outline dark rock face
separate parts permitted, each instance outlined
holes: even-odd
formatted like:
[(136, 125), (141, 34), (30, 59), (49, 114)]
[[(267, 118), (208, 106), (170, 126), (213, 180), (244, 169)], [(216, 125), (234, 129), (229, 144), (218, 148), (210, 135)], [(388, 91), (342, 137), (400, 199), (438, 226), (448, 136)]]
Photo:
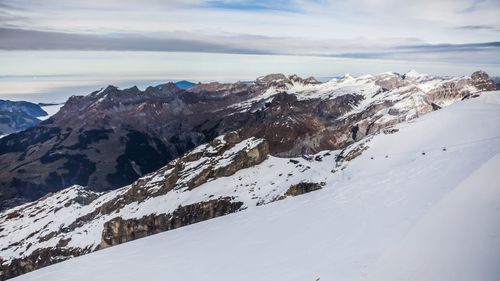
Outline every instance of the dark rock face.
[(227, 98), (221, 98), (218, 93), (200, 94), (182, 91), (170, 83), (156, 88), (151, 87), (142, 92), (135, 88), (120, 90), (112, 86), (84, 97), (72, 96), (59, 113), (37, 127), (0, 139), (0, 209), (4, 209), (39, 198), (48, 192), (56, 191), (74, 184), (89, 186), (93, 190), (101, 191), (113, 189), (129, 184), (141, 176), (156, 170), (182, 154), (198, 145), (216, 137), (219, 133), (215, 131), (218, 120), (227, 113), (213, 113), (213, 109), (220, 108), (249, 97), (251, 93), (245, 88), (234, 90), (235, 94)]
[(295, 185), (290, 186), (290, 187), (285, 194), (285, 196), (296, 196), (318, 190), (322, 188), (322, 186), (320, 183), (310, 182), (302, 182)]
[(488, 74), (483, 71), (475, 71), (471, 76), (472, 81), (474, 85), (474, 86), (483, 91), (492, 91), (496, 90), (496, 86), (494, 81), (490, 78)]
[(102, 235), (102, 241), (98, 248), (101, 249), (158, 233), (188, 225), (221, 216), (236, 212), (240, 209), (243, 203), (239, 202), (232, 202), (230, 198), (219, 198), (219, 199), (207, 201), (185, 206), (181, 206), (171, 214), (150, 215), (139, 219), (131, 219), (125, 220), (119, 217), (105, 223)]
[(15, 260), (12, 264), (8, 265), (4, 265), (0, 257), (0, 266), (2, 273), (0, 276), (0, 280), (6, 280), (32, 271), (49, 265), (69, 259), (69, 258), (79, 256), (90, 252), (92, 249), (68, 248), (44, 248), (36, 249), (33, 253), (28, 256), (21, 259)]
[(316, 152), (325, 149), (334, 149), (353, 142), (352, 138), (344, 138), (349, 130), (343, 122), (339, 122), (337, 118), (351, 110), (353, 106), (362, 100), (361, 96), (347, 94), (334, 99), (326, 100), (315, 99), (299, 101), (296, 96), (284, 92), (278, 94), (270, 101), (254, 112), (241, 112), (228, 117), (221, 121), (220, 127), (240, 130), (243, 138), (253, 136), (266, 139), (269, 143), (271, 154), (281, 156), (297, 156)]
[(164, 159), (172, 159), (173, 156), (164, 143), (158, 138), (154, 138), (137, 131), (130, 131), (123, 140), (125, 148), (124, 153), (118, 157), (116, 161), (115, 172), (107, 175), (107, 179), (111, 184), (113, 186), (123, 186), (133, 181), (142, 175), (155, 171), (164, 165)]

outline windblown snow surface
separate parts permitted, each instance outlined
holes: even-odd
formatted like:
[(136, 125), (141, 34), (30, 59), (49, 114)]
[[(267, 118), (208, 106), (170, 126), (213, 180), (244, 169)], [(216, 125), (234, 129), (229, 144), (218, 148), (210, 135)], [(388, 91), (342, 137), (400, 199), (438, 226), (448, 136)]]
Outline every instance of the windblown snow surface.
[[(477, 98), (460, 102), (412, 121), (397, 125), (397, 133), (376, 135), (366, 144), (369, 148), (339, 171), (318, 171), (318, 177), (328, 175), (327, 185), (321, 190), (152, 236), (76, 258), (23, 275), (13, 280), (122, 280), (295, 280), (299, 281), (332, 280), (500, 280), (500, 91), (483, 94)], [(271, 168), (265, 173), (273, 173)]]

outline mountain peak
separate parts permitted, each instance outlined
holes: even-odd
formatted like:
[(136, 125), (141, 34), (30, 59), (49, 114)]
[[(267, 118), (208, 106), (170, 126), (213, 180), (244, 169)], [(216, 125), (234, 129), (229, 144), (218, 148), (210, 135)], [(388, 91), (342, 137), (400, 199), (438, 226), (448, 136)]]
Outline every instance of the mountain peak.
[(347, 80), (351, 80), (355, 78), (349, 73), (345, 73), (342, 77), (341, 80), (343, 81)]
[(282, 81), (287, 80), (287, 78), (284, 74), (280, 73), (274, 73), (259, 77), (254, 81), (258, 84), (266, 84), (274, 82), (278, 82)]
[(179, 81), (175, 82), (175, 84), (179, 89), (186, 90), (193, 87), (197, 85), (196, 83), (190, 81), (184, 80)]
[(166, 82), (168, 83), (161, 84), (154, 87), (155, 88), (163, 92), (173, 92), (177, 91), (183, 88), (178, 87), (177, 83), (170, 82)]
[(428, 74), (420, 73), (413, 69), (411, 69), (402, 76), (403, 79), (408, 79), (408, 78), (412, 79), (416, 79), (428, 76)]

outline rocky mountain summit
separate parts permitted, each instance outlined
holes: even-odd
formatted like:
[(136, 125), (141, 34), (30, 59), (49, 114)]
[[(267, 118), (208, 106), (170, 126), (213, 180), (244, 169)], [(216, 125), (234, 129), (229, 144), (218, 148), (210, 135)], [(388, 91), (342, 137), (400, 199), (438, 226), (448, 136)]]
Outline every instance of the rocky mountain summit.
[(0, 139), (0, 208), (4, 209), (40, 198), (50, 192), (54, 192), (75, 184), (85, 186), (94, 191), (99, 192), (116, 189), (133, 182), (140, 177), (157, 170), (197, 146), (229, 132), (236, 131), (243, 140), (253, 137), (266, 139), (272, 156), (290, 157), (316, 153), (320, 151), (340, 149), (388, 126), (413, 118), (483, 91), (495, 89), (495, 85), (484, 72), (477, 72), (469, 77), (448, 78), (410, 72), (404, 75), (392, 73), (354, 77), (348, 75), (322, 84), (312, 78), (303, 79), (294, 75), (273, 74), (257, 78), (253, 83), (201, 83), (187, 89), (180, 89), (173, 82), (142, 90), (135, 87), (123, 90), (110, 86), (85, 96), (72, 96), (57, 114), (38, 126)]

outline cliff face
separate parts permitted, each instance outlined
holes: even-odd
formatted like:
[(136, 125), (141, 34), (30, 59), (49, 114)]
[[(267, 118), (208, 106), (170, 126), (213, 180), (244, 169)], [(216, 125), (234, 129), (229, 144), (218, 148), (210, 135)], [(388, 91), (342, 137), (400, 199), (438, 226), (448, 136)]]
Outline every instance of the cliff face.
[(104, 224), (104, 229), (102, 233), (102, 240), (96, 249), (101, 249), (158, 233), (181, 227), (206, 220), (236, 212), (240, 209), (243, 204), (242, 202), (231, 202), (232, 198), (226, 197), (192, 204), (185, 206), (180, 206), (171, 214), (153, 214), (138, 219), (136, 218), (123, 220), (120, 216), (109, 221)]

